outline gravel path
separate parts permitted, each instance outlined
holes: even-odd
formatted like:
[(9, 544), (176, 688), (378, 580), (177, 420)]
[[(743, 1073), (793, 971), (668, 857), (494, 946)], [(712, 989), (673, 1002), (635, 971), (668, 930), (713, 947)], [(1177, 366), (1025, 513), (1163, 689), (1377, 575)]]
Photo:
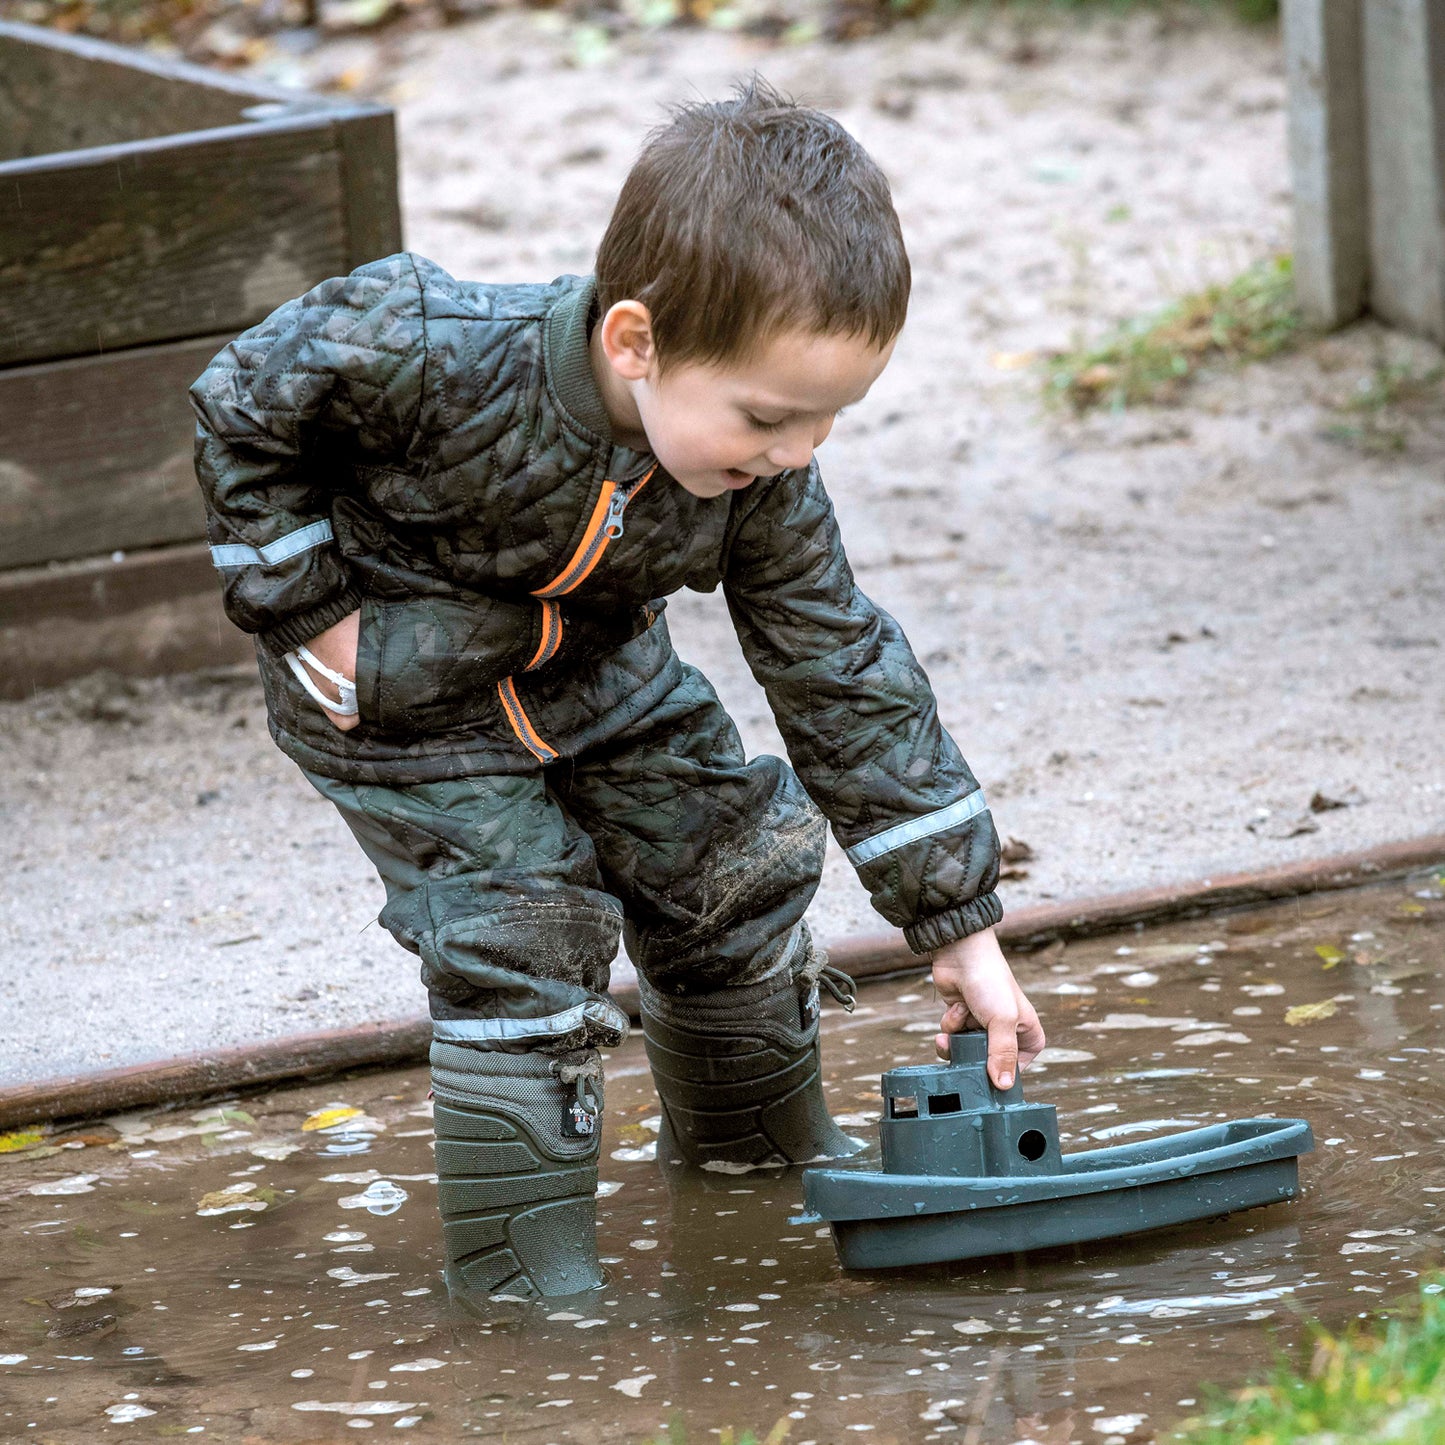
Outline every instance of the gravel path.
[[(333, 42), (307, 59), (316, 77), (346, 69), (400, 109), (407, 244), (460, 275), (515, 280), (584, 269), (632, 152), (667, 100), (717, 93), (753, 66), (790, 92), (836, 111), (893, 177), (917, 278), (912, 317), (893, 364), (866, 404), (841, 421), (822, 458), (862, 585), (902, 621), (935, 682), (943, 715), (987, 788), (1001, 830), (1030, 843), (1036, 855), (1005, 888), (1012, 905), (1189, 879), (1445, 830), (1442, 544), (1445, 532), (1445, 426), (1438, 409), (1393, 408), (1378, 418), (1340, 410), (1381, 365), (1429, 368), (1439, 353), (1364, 324), (1274, 362), (1206, 379), (1179, 406), (1077, 420), (1042, 408), (1036, 372), (1019, 363), (1289, 246), (1281, 61), (1267, 34), (1203, 15), (1166, 24), (1145, 14), (1030, 25), (1005, 11), (940, 20), (848, 47), (775, 48), (706, 31), (636, 34), (586, 66), (561, 22), (526, 11), (398, 40)], [(255, 686), (242, 674), (132, 684), (96, 679), (0, 710), (1, 998), (16, 1026), (0, 1066), (0, 1084), (419, 1011), (414, 964), (373, 922), (381, 891), (343, 827), (268, 740)], [(705, 664), (755, 751), (779, 746), (760, 695), (747, 677), (718, 599), (680, 597), (668, 614), (680, 651)], [(842, 859), (832, 857), (814, 915), (824, 939), (882, 928)], [(1311, 813), (1316, 792), (1351, 806)]]

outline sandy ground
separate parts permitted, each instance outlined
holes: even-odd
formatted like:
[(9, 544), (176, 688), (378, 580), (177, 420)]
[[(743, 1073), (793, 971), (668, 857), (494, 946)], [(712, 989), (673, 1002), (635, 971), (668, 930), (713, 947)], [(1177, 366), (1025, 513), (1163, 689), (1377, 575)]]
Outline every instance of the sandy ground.
[[(862, 584), (903, 623), (933, 677), (943, 715), (987, 788), (1001, 831), (1029, 842), (1037, 856), (1004, 892), (1010, 905), (1206, 876), (1445, 830), (1445, 770), (1441, 750), (1445, 422), (1437, 414), (1341, 412), (1380, 365), (1434, 366), (1439, 353), (1366, 324), (1271, 363), (1207, 379), (1180, 406), (1077, 419), (1047, 410), (1019, 355), (1067, 344), (1290, 244), (1282, 75), (1275, 41), (1217, 16), (1100, 18), (1042, 24), (996, 13), (941, 19), (848, 47), (783, 47), (707, 32), (643, 32), (580, 65), (577, 39), (557, 18), (517, 12), (442, 31), (326, 45), (307, 59), (315, 77), (347, 70), (399, 108), (407, 244), (460, 275), (507, 281), (584, 270), (639, 137), (672, 99), (718, 94), (749, 69), (838, 114), (892, 176), (917, 276), (912, 316), (893, 363), (866, 404), (842, 419), (821, 457)], [(118, 687), (94, 682), (1, 708), (0, 996), (12, 1021), (0, 1083), (419, 1011), (414, 964), (374, 923), (381, 890), (340, 823), (268, 741), (257, 692), (245, 677), (222, 675)], [(668, 615), (681, 652), (706, 666), (755, 751), (779, 746), (716, 599), (680, 597)], [(846, 864), (832, 857), (813, 917), (824, 940), (882, 927)], [(1309, 814), (1317, 790), (1352, 806)]]

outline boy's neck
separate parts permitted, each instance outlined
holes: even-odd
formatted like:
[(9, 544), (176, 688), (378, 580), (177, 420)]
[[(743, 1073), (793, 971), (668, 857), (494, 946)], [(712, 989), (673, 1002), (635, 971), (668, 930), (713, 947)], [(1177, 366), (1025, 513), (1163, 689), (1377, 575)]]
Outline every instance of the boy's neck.
[(601, 345), (601, 328), (594, 326), (589, 337), (588, 350), (591, 371), (598, 393), (611, 424), (614, 442), (638, 451), (650, 451), (650, 444), (643, 428), (640, 414), (626, 382), (613, 370)]

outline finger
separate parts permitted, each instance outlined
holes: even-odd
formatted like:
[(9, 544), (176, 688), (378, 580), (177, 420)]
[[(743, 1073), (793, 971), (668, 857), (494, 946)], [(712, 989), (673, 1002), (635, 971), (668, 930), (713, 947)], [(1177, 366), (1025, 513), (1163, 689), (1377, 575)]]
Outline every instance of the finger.
[(956, 1033), (965, 1031), (971, 1021), (971, 1015), (967, 1005), (959, 1002), (953, 1002), (945, 1009), (940, 1023), (940, 1027), (944, 1033)]
[(1047, 1041), (1044, 1029), (1035, 1011), (1025, 1001), (1020, 1008), (1019, 1020), (1016, 1031), (1019, 1061), (1021, 1066), (1028, 1067), (1046, 1046)]
[(1018, 1063), (1017, 1017), (1012, 1014), (1000, 1014), (991, 1019), (988, 1028), (988, 1072), (995, 1085), (1001, 1090), (1007, 1090), (1012, 1086)]

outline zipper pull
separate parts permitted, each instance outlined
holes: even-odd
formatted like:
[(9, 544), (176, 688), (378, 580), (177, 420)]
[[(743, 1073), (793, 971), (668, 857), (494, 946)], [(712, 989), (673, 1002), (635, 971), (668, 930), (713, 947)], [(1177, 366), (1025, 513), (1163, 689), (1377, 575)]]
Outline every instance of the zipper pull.
[(618, 489), (610, 499), (602, 530), (605, 536), (612, 541), (624, 535), (623, 514), (631, 493)]

